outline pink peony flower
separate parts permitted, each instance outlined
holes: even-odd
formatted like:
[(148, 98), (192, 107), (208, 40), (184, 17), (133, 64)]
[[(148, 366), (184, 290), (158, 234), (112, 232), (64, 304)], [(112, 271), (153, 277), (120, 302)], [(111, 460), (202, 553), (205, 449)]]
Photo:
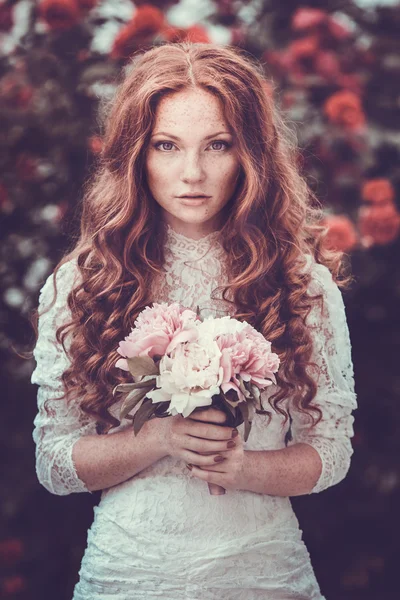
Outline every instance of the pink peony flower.
[(154, 303), (153, 307), (146, 307), (139, 315), (130, 334), (119, 345), (118, 352), (123, 358), (116, 363), (117, 367), (128, 370), (127, 358), (133, 358), (139, 356), (160, 357), (159, 374), (156, 379), (156, 388), (146, 394), (154, 402), (169, 402), (168, 413), (174, 415), (179, 413), (186, 417), (197, 407), (210, 405), (214, 395), (231, 390), (235, 390), (240, 401), (246, 401), (243, 386), (239, 379), (253, 384), (262, 389), (276, 382), (274, 374), (279, 368), (279, 357), (271, 351), (271, 343), (249, 324), (227, 316), (219, 318), (208, 317), (202, 322), (194, 311), (182, 308), (177, 302), (170, 305)]
[(152, 307), (147, 307), (139, 314), (129, 335), (119, 343), (118, 353), (124, 358), (117, 361), (116, 366), (124, 370), (128, 370), (126, 358), (131, 358), (139, 356), (161, 356), (172, 351), (180, 343), (197, 339), (197, 330), (194, 325), (197, 318), (196, 312), (184, 308), (177, 303), (170, 304), (162, 303), (154, 303)]
[(239, 383), (237, 375), (240, 375), (244, 381), (248, 381), (262, 388), (270, 385), (276, 382), (274, 374), (279, 368), (279, 358), (276, 354), (271, 352), (271, 343), (266, 340), (262, 334), (247, 324), (244, 328), (235, 333), (219, 336), (216, 341), (221, 351), (221, 358), (220, 362), (221, 372), (221, 388), (224, 393), (232, 389), (236, 391), (240, 400), (245, 399), (239, 387)]
[(271, 352), (271, 342), (267, 341), (261, 333), (250, 326), (246, 332), (247, 338), (252, 341), (248, 359), (242, 368), (240, 374), (244, 381), (250, 381), (262, 388), (270, 385), (277, 382), (274, 374), (278, 371), (280, 360), (277, 354)]
[(236, 391), (240, 400), (245, 399), (239, 387), (239, 382), (236, 376), (241, 370), (242, 365), (247, 362), (250, 354), (250, 344), (249, 340), (240, 340), (241, 334), (237, 333), (235, 334), (222, 335), (216, 340), (221, 352), (220, 368), (221, 370), (221, 390), (226, 393), (231, 389)]

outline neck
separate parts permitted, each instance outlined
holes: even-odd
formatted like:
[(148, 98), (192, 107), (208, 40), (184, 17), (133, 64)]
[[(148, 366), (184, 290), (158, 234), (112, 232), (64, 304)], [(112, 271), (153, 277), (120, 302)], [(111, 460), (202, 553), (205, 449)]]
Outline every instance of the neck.
[(167, 226), (177, 233), (191, 239), (195, 240), (199, 240), (212, 233), (213, 233), (219, 230), (215, 225), (214, 227), (207, 223), (197, 224), (180, 223), (174, 222), (170, 222), (168, 219), (166, 222)]

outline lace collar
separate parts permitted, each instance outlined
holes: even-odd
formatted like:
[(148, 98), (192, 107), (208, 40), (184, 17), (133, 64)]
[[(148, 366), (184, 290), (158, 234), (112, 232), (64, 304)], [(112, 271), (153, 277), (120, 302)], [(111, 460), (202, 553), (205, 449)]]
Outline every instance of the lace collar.
[(167, 232), (166, 247), (173, 255), (176, 258), (180, 258), (186, 260), (194, 260), (202, 258), (208, 255), (219, 256), (223, 254), (223, 248), (219, 241), (220, 235), (220, 231), (215, 231), (208, 234), (199, 239), (193, 239), (175, 231), (168, 223), (165, 231)]

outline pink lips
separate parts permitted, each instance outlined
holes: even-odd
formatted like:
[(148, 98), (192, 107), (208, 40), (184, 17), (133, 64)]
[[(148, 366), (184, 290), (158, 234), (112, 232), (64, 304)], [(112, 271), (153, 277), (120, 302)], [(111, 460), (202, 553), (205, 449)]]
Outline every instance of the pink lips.
[(203, 196), (201, 197), (182, 197), (180, 198), (181, 200), (184, 204), (193, 205), (195, 206), (203, 204), (208, 198), (209, 197)]
[(180, 198), (184, 204), (195, 205), (193, 206), (199, 205), (203, 203), (210, 197), (208, 196), (182, 196), (178, 198)]

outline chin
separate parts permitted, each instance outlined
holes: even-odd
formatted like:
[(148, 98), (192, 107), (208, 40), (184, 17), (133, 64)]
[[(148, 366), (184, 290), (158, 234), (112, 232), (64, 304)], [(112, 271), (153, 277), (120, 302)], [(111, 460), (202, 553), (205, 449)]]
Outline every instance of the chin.
[(205, 212), (204, 207), (200, 206), (195, 206), (191, 207), (187, 206), (182, 206), (179, 210), (173, 213), (167, 210), (169, 216), (184, 223), (190, 223), (194, 224), (197, 223), (199, 224), (204, 223), (216, 217), (219, 212), (213, 213), (215, 212), (210, 213), (209, 211)]

